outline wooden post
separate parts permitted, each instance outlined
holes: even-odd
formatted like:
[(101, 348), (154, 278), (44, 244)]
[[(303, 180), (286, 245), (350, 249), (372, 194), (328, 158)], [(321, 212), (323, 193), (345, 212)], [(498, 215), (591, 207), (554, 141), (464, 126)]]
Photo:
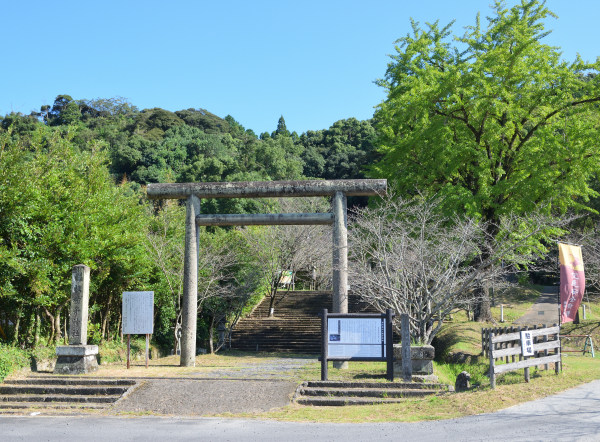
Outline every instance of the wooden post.
[(496, 383), (494, 370), (495, 362), (493, 356), (493, 341), (494, 333), (490, 333), (488, 338), (489, 352), (488, 350), (490, 364), (489, 375), (491, 388), (495, 389)]
[[(548, 342), (548, 336), (546, 333), (543, 337), (543, 342)], [(544, 364), (544, 370), (549, 370), (549, 366), (548, 364)], [(544, 356), (548, 356), (549, 353), (547, 349), (545, 350), (544, 351)], [(547, 324), (545, 324), (544, 323), (543, 328), (547, 328)]]
[[(525, 382), (530, 382), (530, 369), (529, 367), (525, 367), (524, 370), (524, 376)], [(526, 356), (522, 359), (527, 360), (530, 358), (527, 356)], [(535, 342), (535, 338), (533, 338), (533, 342)], [(536, 327), (538, 326), (534, 326), (534, 330)], [(534, 357), (535, 359), (535, 354)]]
[(486, 328), (483, 328), (481, 331), (481, 340), (482, 352), (483, 356), (486, 356), (486, 343), (485, 339), (486, 333)]
[(328, 380), (328, 360), (327, 362), (328, 354), (328, 350), (327, 346), (328, 340), (328, 323), (327, 318), (328, 310), (323, 308), (321, 315), (322, 316), (321, 321), (322, 334), (321, 349), (321, 380), (324, 381)]
[(410, 334), (410, 327), (409, 318), (408, 314), (401, 314), (401, 343), (402, 347), (401, 351), (402, 357), (402, 366), (403, 380), (407, 382), (412, 382), (412, 364), (411, 357)]
[(394, 360), (393, 349), (393, 318), (394, 314), (391, 309), (386, 309), (386, 336), (387, 340), (385, 346), (386, 344), (387, 370), (387, 379), (392, 382), (394, 381), (394, 373), (393, 364)]
[[(510, 329), (511, 334), (512, 333), (517, 331), (516, 327), (512, 326)], [(517, 342), (513, 340), (511, 343), (512, 343), (511, 347), (514, 348), (515, 346), (515, 342)], [(512, 355), (511, 361), (514, 362), (515, 362), (515, 355)]]
[(130, 334), (128, 334), (127, 337), (127, 369), (130, 369)]

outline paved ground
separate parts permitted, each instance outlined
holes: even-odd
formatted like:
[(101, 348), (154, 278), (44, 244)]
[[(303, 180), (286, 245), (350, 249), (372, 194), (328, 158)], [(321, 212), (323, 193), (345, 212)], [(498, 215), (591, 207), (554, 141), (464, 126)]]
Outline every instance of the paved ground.
[(351, 424), (324, 424), (235, 419), (205, 418), (172, 418), (150, 417), (137, 418), (107, 417), (68, 418), (64, 417), (0, 417), (0, 440), (21, 441), (42, 440), (46, 441), (83, 440), (87, 442), (111, 440), (146, 441), (185, 440), (234, 441), (256, 440), (267, 441), (343, 440), (348, 441), (401, 440), (436, 441), (600, 441), (600, 380), (550, 397), (512, 407), (496, 413), (451, 420), (409, 423)]
[(289, 380), (298, 368), (315, 361), (315, 358), (297, 357), (267, 359), (263, 362), (237, 366), (233, 368), (213, 370), (208, 373), (198, 372), (180, 379), (144, 379), (143, 384), (112, 408), (112, 413), (143, 412), (169, 415), (190, 416), (208, 415), (229, 412), (235, 413), (267, 411), (288, 405), (298, 384)]
[(521, 325), (533, 325), (544, 324), (551, 325), (558, 322), (558, 305), (556, 287), (550, 286), (546, 286), (535, 304), (520, 318), (514, 321), (514, 324)]
[(286, 381), (268, 380), (211, 380), (189, 379), (150, 379), (143, 381), (142, 385), (110, 409), (110, 413), (141, 413), (186, 416), (192, 416), (209, 415), (223, 413), (247, 413), (266, 411), (288, 405), (298, 384)]

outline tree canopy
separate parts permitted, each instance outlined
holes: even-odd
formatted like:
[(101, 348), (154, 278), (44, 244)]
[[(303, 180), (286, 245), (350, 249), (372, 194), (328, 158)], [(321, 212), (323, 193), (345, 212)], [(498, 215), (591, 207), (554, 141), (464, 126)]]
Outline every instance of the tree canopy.
[(600, 169), (597, 138), (599, 127), (600, 77), (594, 76), (600, 69), (600, 61), (587, 63), (578, 58), (572, 64), (562, 60), (559, 49), (542, 43), (547, 33), (544, 20), (553, 15), (541, 1), (530, 0), (509, 8), (499, 1), (495, 3), (493, 16), (487, 18), (487, 26), (483, 28), (479, 18), (463, 35), (452, 38), (451, 25), (442, 27), (436, 22), (423, 29), (413, 21), (413, 34), (399, 39), (384, 78), (377, 83), (388, 91), (386, 100), (378, 106), (375, 117), (378, 122), (380, 152), (384, 157), (372, 167), (373, 176), (388, 178), (391, 186), (403, 194), (422, 192), (443, 198), (447, 212), (457, 211), (496, 223), (502, 214), (514, 212), (524, 214), (542, 205), (563, 210), (569, 207), (584, 208), (589, 198), (597, 195), (590, 182)]

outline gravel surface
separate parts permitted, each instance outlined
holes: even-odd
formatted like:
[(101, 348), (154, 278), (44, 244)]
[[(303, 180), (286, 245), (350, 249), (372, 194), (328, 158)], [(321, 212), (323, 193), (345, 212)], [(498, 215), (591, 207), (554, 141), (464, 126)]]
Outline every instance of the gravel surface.
[(111, 408), (111, 412), (119, 414), (129, 412), (180, 416), (207, 415), (231, 412), (235, 413), (268, 411), (274, 408), (283, 407), (289, 404), (297, 385), (287, 381), (243, 380), (203, 380), (191, 379), (187, 380), (155, 379), (143, 381), (141, 386), (135, 390)]

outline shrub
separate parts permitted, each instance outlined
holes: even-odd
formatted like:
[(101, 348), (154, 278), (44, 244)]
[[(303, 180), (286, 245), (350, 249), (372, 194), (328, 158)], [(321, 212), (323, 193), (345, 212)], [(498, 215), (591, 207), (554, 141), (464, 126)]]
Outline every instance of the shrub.
[(4, 344), (0, 344), (0, 382), (4, 380), (4, 378), (13, 372), (30, 364), (30, 355), (28, 351), (20, 349), (20, 348)]

